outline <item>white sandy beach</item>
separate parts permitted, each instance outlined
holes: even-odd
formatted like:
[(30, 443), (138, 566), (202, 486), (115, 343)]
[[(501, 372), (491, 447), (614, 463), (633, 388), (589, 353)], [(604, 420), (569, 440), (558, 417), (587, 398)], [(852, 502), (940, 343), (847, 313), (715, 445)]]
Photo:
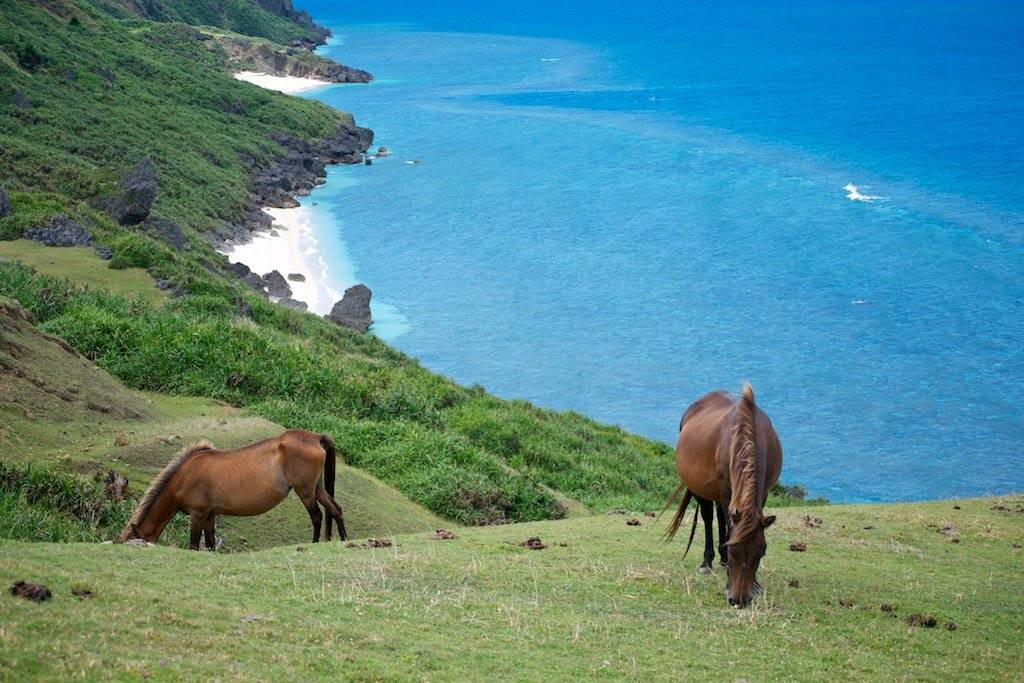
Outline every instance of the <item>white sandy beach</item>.
[(264, 73), (251, 71), (244, 71), (233, 74), (236, 79), (252, 83), (264, 88), (288, 94), (293, 94), (331, 84), (330, 82), (309, 78), (286, 76), (276, 76)]
[(269, 232), (255, 234), (251, 242), (234, 247), (224, 252), (231, 262), (242, 262), (261, 276), (277, 269), (286, 279), (291, 274), (300, 274), (306, 278), (303, 282), (288, 280), (292, 293), (292, 298), (307, 303), (310, 311), (323, 315), (329, 313), (334, 303), (341, 298), (342, 293), (328, 286), (327, 266), (318, 243), (311, 210), (307, 207), (290, 208), (267, 208), (263, 209), (274, 219), (275, 235)]

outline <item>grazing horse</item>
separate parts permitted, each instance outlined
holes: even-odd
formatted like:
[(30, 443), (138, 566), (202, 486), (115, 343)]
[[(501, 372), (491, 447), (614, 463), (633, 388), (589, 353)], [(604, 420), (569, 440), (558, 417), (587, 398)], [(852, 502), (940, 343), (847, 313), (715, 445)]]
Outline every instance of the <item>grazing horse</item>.
[(309, 513), (313, 529), (313, 542), (319, 542), (322, 518), (318, 502), (327, 510), (326, 539), (331, 541), (331, 520), (337, 520), (340, 540), (346, 539), (342, 510), (334, 499), (336, 449), (329, 436), (292, 429), (278, 436), (234, 450), (226, 451), (216, 450), (209, 441), (201, 441), (184, 449), (162, 469), (146, 492), (118, 539), (119, 543), (136, 537), (151, 542), (158, 540), (171, 519), (180, 511), (189, 516), (191, 524), (190, 549), (199, 550), (201, 535), (205, 534), (207, 549), (215, 548), (215, 519), (217, 515), (252, 516), (264, 513), (275, 507), (293, 488)]
[[(727, 596), (730, 605), (746, 606), (761, 588), (755, 575), (766, 550), (765, 531), (775, 520), (775, 516), (764, 516), (763, 509), (768, 490), (778, 481), (782, 464), (781, 444), (769, 418), (756, 404), (752, 387), (746, 383), (738, 399), (723, 391), (711, 392), (690, 405), (682, 417), (676, 451), (676, 467), (682, 482), (670, 498), (666, 508), (685, 489), (683, 499), (666, 533), (666, 540), (671, 540), (679, 529), (691, 499), (695, 497), (705, 526), (705, 551), (701, 572), (711, 572), (714, 559), (712, 509), (717, 506), (720, 562), (728, 568)], [(697, 521), (695, 513), (687, 548), (692, 544)]]

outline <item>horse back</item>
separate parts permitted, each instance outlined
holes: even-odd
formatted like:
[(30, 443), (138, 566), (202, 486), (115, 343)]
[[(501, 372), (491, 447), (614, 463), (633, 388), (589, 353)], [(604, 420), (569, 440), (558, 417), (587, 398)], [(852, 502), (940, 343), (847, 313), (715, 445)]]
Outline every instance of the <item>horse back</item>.
[(724, 423), (736, 401), (725, 391), (716, 391), (705, 395), (689, 406), (682, 417), (676, 449), (676, 466), (682, 480), (693, 493), (705, 499), (716, 500), (721, 499), (723, 475), (727, 475), (727, 457), (723, 469), (720, 456)]

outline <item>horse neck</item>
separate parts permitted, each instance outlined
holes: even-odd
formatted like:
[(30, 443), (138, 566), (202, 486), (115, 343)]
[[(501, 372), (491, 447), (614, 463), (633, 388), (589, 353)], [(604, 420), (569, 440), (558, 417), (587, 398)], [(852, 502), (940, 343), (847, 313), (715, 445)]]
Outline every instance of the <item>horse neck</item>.
[(159, 494), (159, 495), (152, 505), (147, 515), (137, 526), (138, 535), (144, 540), (154, 542), (159, 539), (167, 525), (178, 511), (178, 506), (170, 492), (170, 485)]

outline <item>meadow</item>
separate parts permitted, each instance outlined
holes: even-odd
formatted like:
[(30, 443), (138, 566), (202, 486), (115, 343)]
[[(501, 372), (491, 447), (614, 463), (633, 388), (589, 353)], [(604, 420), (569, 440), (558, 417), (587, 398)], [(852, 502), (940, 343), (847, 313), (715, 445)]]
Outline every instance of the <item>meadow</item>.
[[(627, 526), (630, 515), (599, 515), (578, 519), (455, 530), (455, 540), (436, 540), (428, 532), (393, 536), (391, 548), (299, 543), (261, 552), (224, 554), (110, 545), (0, 543), (0, 581), (40, 580), (53, 590), (53, 600), (40, 604), (8, 597), (0, 600), (3, 624), (0, 668), (26, 678), (279, 680), (298, 677), (355, 680), (681, 680), (1016, 680), (1024, 660), (1019, 638), (1024, 624), (1024, 602), (1019, 590), (1022, 534), (1019, 497), (898, 505), (816, 507), (809, 526), (804, 508), (781, 509), (761, 572), (766, 594), (745, 611), (725, 607), (722, 569), (707, 577), (696, 574), (697, 553), (682, 560), (682, 544), (660, 542), (661, 523), (640, 514), (640, 526)], [(529, 551), (520, 544), (537, 536), (547, 548)], [(794, 540), (806, 543), (805, 553), (786, 549)], [(72, 589), (91, 591), (93, 597), (75, 598)]]

